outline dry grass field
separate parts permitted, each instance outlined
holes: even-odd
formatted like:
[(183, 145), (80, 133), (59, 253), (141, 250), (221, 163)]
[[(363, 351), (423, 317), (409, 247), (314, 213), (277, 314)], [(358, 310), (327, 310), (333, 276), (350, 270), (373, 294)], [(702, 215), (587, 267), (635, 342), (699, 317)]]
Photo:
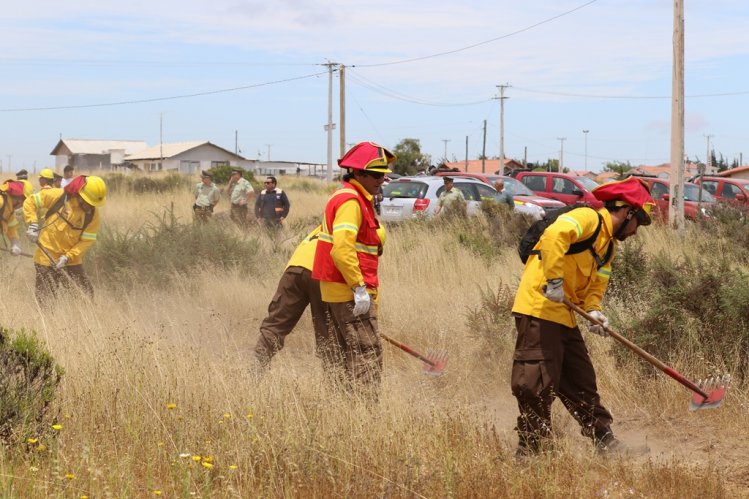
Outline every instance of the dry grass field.
[[(493, 299), (501, 310), (513, 295), (522, 267), (513, 249), (498, 250), (492, 258), (479, 257), (456, 239), (451, 225), (409, 225), (390, 229), (382, 261), (381, 331), (419, 350), (438, 348), (450, 352), (447, 373), (439, 378), (425, 377), (417, 360), (386, 344), (383, 390), (379, 404), (367, 404), (336, 393), (324, 381), (320, 363), (313, 353), (311, 321), (305, 316), (265, 375), (255, 376), (249, 368), (258, 328), (291, 251), (319, 217), (326, 199), (326, 189), (296, 188), (298, 180), (281, 178), (279, 185), (287, 191), (292, 205), (287, 227), (273, 239), (256, 227), (244, 234), (230, 225), (225, 229), (259, 244), (248, 271), (208, 258), (184, 273), (165, 268), (166, 281), (123, 283), (93, 265), (87, 267), (96, 289), (93, 301), (71, 293), (41, 308), (33, 297), (33, 268), (29, 260), (0, 254), (3, 327), (32, 329), (65, 371), (51, 414), (57, 429), (2, 449), (0, 456), (0, 497), (540, 497), (662, 497), (707, 498), (749, 496), (747, 387), (735, 382), (722, 408), (689, 413), (689, 392), (667, 376), (643, 376), (640, 363), (628, 356), (617, 365), (613, 340), (586, 336), (598, 374), (602, 399), (615, 416), (614, 432), (628, 444), (649, 448), (649, 452), (635, 457), (602, 458), (594, 453), (560, 403), (554, 404), (558, 447), (546, 456), (519, 462), (514, 460), (516, 406), (508, 388), (514, 330), (508, 314), (493, 316), (486, 303)], [(190, 194), (111, 195), (102, 211), (103, 230), (113, 233), (135, 231), (171, 208), (181, 223), (190, 223)], [(665, 227), (651, 227), (641, 232), (646, 252), (701, 252), (692, 237), (681, 238)], [(721, 359), (704, 359), (699, 352), (686, 352), (672, 364), (687, 376), (702, 375), (700, 363), (720, 365)], [(612, 301), (607, 310), (623, 322), (638, 315), (647, 304)], [(480, 312), (498, 333), (488, 334), (468, 325)], [(217, 219), (225, 218), (229, 206), (225, 198), (217, 208)], [(135, 269), (141, 264), (135, 256), (129, 263)]]

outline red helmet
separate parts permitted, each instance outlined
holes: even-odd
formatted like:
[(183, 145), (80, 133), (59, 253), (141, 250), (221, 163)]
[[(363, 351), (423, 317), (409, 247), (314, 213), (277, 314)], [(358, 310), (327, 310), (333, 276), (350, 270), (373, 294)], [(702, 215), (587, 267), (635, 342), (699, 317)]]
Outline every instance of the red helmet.
[(387, 166), (397, 159), (393, 153), (378, 144), (371, 142), (361, 142), (352, 147), (343, 157), (338, 160), (339, 167), (357, 170), (362, 170), (386, 173), (391, 173)]
[(26, 198), (26, 192), (24, 183), (20, 181), (6, 180), (0, 187), (0, 191), (6, 192), (9, 195), (13, 197), (19, 197)]
[(647, 183), (633, 175), (623, 180), (608, 183), (597, 187), (592, 190), (593, 195), (608, 206), (631, 206), (635, 211), (635, 215), (640, 225), (649, 225), (651, 222), (650, 212), (655, 203), (650, 194), (650, 189)]

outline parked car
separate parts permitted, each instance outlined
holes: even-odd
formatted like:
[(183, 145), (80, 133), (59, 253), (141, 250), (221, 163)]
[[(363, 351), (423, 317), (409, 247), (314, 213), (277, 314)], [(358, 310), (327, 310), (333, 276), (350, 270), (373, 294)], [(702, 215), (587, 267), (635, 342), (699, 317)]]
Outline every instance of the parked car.
[[(387, 222), (397, 222), (421, 216), (427, 217), (433, 216), (438, 204), (439, 195), (444, 191), (444, 179), (440, 176), (416, 176), (414, 177), (402, 177), (392, 181), (383, 187), (383, 198), (380, 208), (380, 220)], [(483, 200), (490, 199), (496, 199), (497, 193), (493, 187), (478, 179), (454, 176), (454, 188), (461, 191), (466, 200), (467, 215), (476, 215), (480, 210), (480, 205)], [(519, 208), (516, 203), (516, 211), (527, 213), (535, 218), (540, 218), (542, 209), (534, 205)]]
[(693, 181), (698, 185), (702, 185), (705, 191), (711, 194), (719, 201), (741, 206), (745, 208), (749, 207), (749, 180), (724, 177), (705, 176), (698, 177)]
[(567, 205), (585, 204), (597, 209), (603, 206), (603, 203), (593, 196), (591, 191), (599, 185), (588, 177), (580, 176), (573, 176), (563, 173), (531, 171), (516, 171), (513, 176), (537, 195), (557, 200)]
[(560, 208), (566, 205), (562, 202), (557, 200), (536, 195), (517, 179), (507, 176), (495, 174), (471, 173), (447, 173), (439, 172), (437, 176), (445, 176), (475, 178), (493, 186), (497, 180), (504, 180), (505, 190), (512, 195), (516, 206), (516, 211), (530, 214), (540, 219), (545, 214), (546, 210)]
[[(709, 217), (709, 205), (715, 202), (715, 198), (703, 188), (691, 182), (685, 182), (684, 187), (684, 210), (685, 218), (692, 220), (696, 220), (698, 216)], [(670, 181), (656, 177), (646, 176), (638, 176), (650, 186), (652, 196), (655, 202), (655, 218), (664, 221), (668, 221), (668, 213), (670, 201)], [(701, 199), (700, 198), (700, 190), (702, 190)]]

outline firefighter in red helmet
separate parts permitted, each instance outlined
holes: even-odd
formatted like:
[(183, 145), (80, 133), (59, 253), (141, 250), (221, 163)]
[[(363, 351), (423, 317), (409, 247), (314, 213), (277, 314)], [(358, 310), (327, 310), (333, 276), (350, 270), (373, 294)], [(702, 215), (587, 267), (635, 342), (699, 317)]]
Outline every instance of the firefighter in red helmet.
[(382, 349), (377, 322), (377, 306), (379, 285), (377, 268), (383, 240), (378, 232), (379, 224), (375, 216), (373, 199), (384, 181), (385, 174), (391, 171), (388, 167), (396, 158), (394, 154), (380, 145), (370, 142), (362, 142), (350, 149), (338, 162), (339, 166), (348, 170), (339, 189), (335, 191), (327, 203), (314, 261), (313, 277), (320, 281), (321, 295), (329, 313), (333, 330), (333, 351), (337, 352), (344, 376), (342, 381), (349, 390), (376, 398), (378, 393), (382, 368)]

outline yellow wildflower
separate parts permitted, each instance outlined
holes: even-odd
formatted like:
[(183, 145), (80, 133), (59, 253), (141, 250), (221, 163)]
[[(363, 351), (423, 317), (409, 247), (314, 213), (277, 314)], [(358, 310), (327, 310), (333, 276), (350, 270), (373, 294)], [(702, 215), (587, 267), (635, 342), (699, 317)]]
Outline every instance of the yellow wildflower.
[(154, 495), (159, 496), (162, 494), (161, 490), (155, 490), (153, 491)]
[(229, 419), (231, 418), (231, 414), (227, 412), (228, 413), (224, 413), (223, 416), (224, 419)]
[(211, 469), (213, 466), (213, 464), (209, 462), (205, 461), (204, 460), (201, 464), (204, 468), (209, 469)]
[(38, 442), (38, 439), (34, 438), (28, 438), (27, 441), (27, 443), (34, 444)]
[(40, 443), (37, 447), (37, 451), (42, 452), (46, 450), (46, 446), (44, 444)]
[(246, 414), (246, 418), (249, 420), (253, 419), (254, 416), (252, 412), (248, 412), (250, 413)]
[(213, 461), (213, 457), (211, 456), (204, 456), (202, 459), (207, 462), (211, 462)]
[(70, 473), (67, 473), (65, 476), (66, 479), (70, 480), (74, 480), (76, 478), (74, 474)]
[(177, 407), (176, 403), (168, 403), (166, 406), (166, 407), (168, 410), (172, 410), (176, 408)]
[(53, 424), (51, 427), (56, 430), (58, 430), (58, 431), (62, 429), (62, 425), (58, 424)]
[(201, 456), (197, 455), (193, 455), (192, 458), (192, 460), (198, 462), (196, 461), (201, 461)]
[(228, 468), (232, 470), (238, 469), (238, 466), (233, 464), (231, 465), (229, 465)]

